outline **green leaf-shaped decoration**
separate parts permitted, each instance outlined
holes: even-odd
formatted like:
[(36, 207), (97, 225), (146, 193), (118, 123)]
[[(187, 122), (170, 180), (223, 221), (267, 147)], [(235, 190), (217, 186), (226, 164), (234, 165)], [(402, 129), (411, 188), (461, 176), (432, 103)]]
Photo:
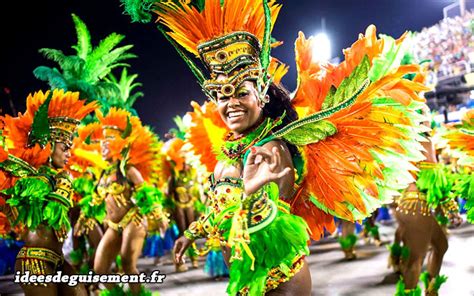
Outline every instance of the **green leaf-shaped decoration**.
[(48, 95), (48, 96), (44, 103), (39, 107), (34, 116), (32, 125), (31, 130), (28, 136), (28, 145), (31, 146), (35, 145), (37, 142), (42, 147), (46, 146), (49, 140), (50, 136), (50, 131), (48, 117), (48, 112), (49, 106), (52, 96), (52, 90)]
[(302, 146), (318, 142), (325, 139), (330, 136), (334, 135), (338, 131), (335, 125), (328, 121), (322, 120), (314, 122), (308, 121), (304, 118), (304, 119), (296, 121), (287, 126), (282, 133), (278, 132), (273, 135), (276, 137), (281, 138), (290, 143), (298, 146)]
[(361, 62), (352, 72), (349, 76), (343, 80), (337, 89), (331, 88), (322, 105), (322, 111), (332, 107), (340, 104), (348, 98), (353, 96), (361, 87), (367, 79), (370, 66), (369, 58), (365, 55)]
[(134, 82), (138, 75), (139, 74), (128, 75), (127, 68), (124, 67), (119, 80), (111, 73), (107, 76), (106, 81), (114, 85), (119, 89), (120, 95), (121, 104), (123, 108), (130, 109), (138, 98), (145, 95), (141, 92), (137, 92), (132, 94), (132, 91), (136, 88), (142, 86), (142, 83)]
[(127, 123), (126, 127), (121, 136), (124, 139), (130, 136), (132, 131), (132, 125), (130, 119), (130, 117), (127, 117)]
[(175, 137), (180, 139), (184, 140), (186, 135), (186, 127), (182, 117), (178, 116), (174, 116), (173, 120), (178, 128), (171, 128), (169, 132), (171, 134)]
[(384, 52), (384, 54), (377, 57), (373, 59), (371, 68), (369, 72), (369, 76), (372, 82), (377, 81), (388, 73), (395, 68), (401, 65), (402, 60), (407, 53), (410, 53), (411, 49), (410, 42), (411, 37), (411, 33), (406, 37), (405, 41), (397, 44), (396, 40), (393, 37), (385, 35), (381, 35), (382, 40), (383, 39), (385, 46), (388, 50)]

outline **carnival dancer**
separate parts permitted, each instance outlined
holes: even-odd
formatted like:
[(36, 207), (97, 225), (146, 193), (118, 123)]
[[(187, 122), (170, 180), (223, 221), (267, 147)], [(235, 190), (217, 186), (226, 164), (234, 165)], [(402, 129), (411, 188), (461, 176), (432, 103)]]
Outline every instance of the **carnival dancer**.
[(71, 223), (74, 227), (73, 238), (73, 250), (70, 254), (71, 262), (73, 265), (78, 267), (81, 273), (86, 273), (93, 268), (94, 261), (96, 250), (104, 232), (101, 226), (106, 214), (105, 204), (98, 204), (94, 203), (98, 200), (96, 189), (102, 170), (108, 166), (107, 162), (103, 160), (100, 151), (100, 142), (103, 133), (101, 124), (98, 122), (93, 122), (86, 125), (79, 126), (78, 131), (78, 136), (74, 140), (74, 146), (68, 166), (69, 170), (74, 177), (73, 185), (75, 200), (75, 210), (71, 216)]
[[(141, 253), (146, 233), (146, 220), (157, 220), (166, 225), (167, 218), (162, 209), (162, 192), (147, 183), (153, 174), (155, 156), (153, 146), (157, 142), (152, 132), (141, 124), (140, 119), (123, 109), (111, 108), (106, 116), (98, 112), (97, 116), (102, 126), (104, 138), (101, 143), (103, 159), (109, 162), (109, 167), (102, 172), (97, 186), (98, 198), (97, 204), (105, 202), (107, 214), (104, 221), (108, 227), (98, 246), (94, 266), (94, 271), (99, 274), (105, 274), (110, 271), (110, 267), (116, 256), (120, 254), (124, 274), (138, 274), (137, 261)], [(145, 292), (145, 288), (137, 284), (130, 284), (130, 290), (135, 296)], [(123, 287), (107, 285), (107, 288), (122, 292)]]
[(469, 110), (464, 115), (461, 123), (455, 125), (446, 132), (444, 138), (448, 140), (448, 144), (451, 149), (456, 152), (459, 157), (457, 161), (457, 165), (459, 168), (459, 172), (456, 176), (456, 183), (453, 189), (455, 197), (456, 195), (466, 200), (464, 207), (466, 210), (466, 217), (467, 221), (474, 224), (474, 176), (473, 172), (474, 162), (474, 110)]
[[(84, 100), (79, 100), (79, 93), (65, 92), (61, 90), (44, 92), (39, 91), (27, 97), (27, 111), (17, 117), (6, 116), (1, 118), (4, 124), (3, 136), (7, 139), (6, 149), (9, 156), (0, 163), (0, 167), (12, 186), (2, 192), (7, 196), (8, 214), (13, 226), (20, 226), (25, 230), (20, 234), (25, 244), (18, 254), (16, 262), (16, 270), (23, 274), (27, 272), (31, 275), (41, 275), (54, 274), (60, 270), (64, 274), (75, 274), (74, 270), (64, 259), (62, 252), (62, 245), (71, 226), (67, 215), (72, 205), (72, 186), (71, 179), (67, 171), (63, 170), (70, 156), (70, 150), (76, 127), (86, 115), (97, 108), (97, 103), (86, 104)], [(26, 295), (54, 295), (58, 294), (85, 295), (86, 291), (82, 284), (72, 287), (66, 284), (42, 283), (44, 284), (20, 284)]]
[[(196, 169), (191, 166), (186, 159), (185, 152), (183, 148), (185, 141), (179, 136), (179, 132), (175, 131), (172, 133), (174, 137), (166, 142), (162, 150), (169, 163), (169, 177), (167, 187), (167, 196), (173, 212), (173, 217), (179, 230), (179, 236), (183, 235), (185, 230), (196, 220), (196, 210), (195, 206), (199, 201), (199, 191), (197, 181), (197, 174)], [(193, 268), (198, 268), (198, 255), (193, 248), (189, 248), (187, 253), (192, 263)], [(177, 272), (182, 272), (187, 271), (187, 266), (182, 262), (176, 262), (175, 267)]]
[[(409, 161), (421, 160), (416, 126), (420, 119), (416, 112), (423, 100), (415, 93), (426, 88), (420, 83), (403, 79), (406, 73), (420, 73), (417, 66), (399, 67), (398, 53), (403, 51), (403, 38), (378, 40), (373, 26), (346, 52), (346, 61), (339, 66), (314, 64), (311, 59), (312, 40), (307, 40), (302, 33), (296, 42), (299, 84), (291, 103), (289, 93), (272, 81), (270, 49), (270, 33), (280, 8), (275, 1), (208, 0), (196, 2), (157, 2), (155, 8), (158, 15), (159, 27), (192, 69), (206, 94), (217, 106), (217, 111), (229, 132), (220, 146), (213, 150), (218, 162), (210, 179), (212, 206), (177, 241), (175, 246), (177, 261), (197, 237), (218, 238), (230, 263), (230, 278), (227, 292), (231, 295), (255, 295), (285, 293), (296, 295), (310, 295), (311, 279), (304, 257), (308, 252), (309, 229), (313, 238), (319, 239), (325, 230), (334, 231), (333, 215), (351, 221), (363, 219), (395, 193), (409, 183), (400, 182), (408, 175)], [(128, 12), (134, 16), (148, 16), (139, 9), (151, 6), (139, 1), (124, 1)], [(186, 54), (185, 50), (200, 58), (211, 74), (208, 78)]]
[[(444, 215), (450, 219), (453, 225), (460, 225), (460, 219), (457, 205), (450, 192), (454, 183), (447, 169), (444, 165), (438, 163), (432, 142), (424, 142), (426, 160), (417, 164), (419, 170), (416, 181), (407, 188), (397, 202), (398, 206), (395, 213), (398, 225), (395, 235), (395, 243), (390, 247), (391, 255), (390, 259), (394, 266), (395, 270), (401, 272), (402, 278), (397, 285), (396, 295), (421, 295), (421, 288), (417, 285), (420, 277), (425, 284), (425, 295), (437, 295), (441, 284), (448, 279), (440, 274), (443, 258), (448, 248), (448, 243), (446, 235), (436, 218), (436, 212), (439, 208)], [(430, 247), (432, 251), (429, 257), (427, 271), (422, 274), (422, 265)]]

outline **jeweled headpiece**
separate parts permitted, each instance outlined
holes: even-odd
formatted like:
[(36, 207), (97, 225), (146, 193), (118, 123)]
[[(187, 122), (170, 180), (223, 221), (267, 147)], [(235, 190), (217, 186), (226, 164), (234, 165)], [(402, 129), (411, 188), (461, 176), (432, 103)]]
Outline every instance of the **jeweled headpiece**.
[[(159, 28), (182, 56), (197, 78), (207, 96), (215, 102), (218, 92), (225, 96), (231, 96), (237, 87), (245, 81), (255, 81), (262, 99), (271, 81), (271, 74), (268, 70), (270, 65), (271, 30), (279, 12), (281, 5), (274, 0), (225, 0), (183, 1), (168, 1), (155, 3), (156, 11), (158, 15)], [(210, 77), (206, 78), (202, 71), (182, 49), (187, 51), (200, 59), (210, 73)], [(126, 7), (127, 11), (131, 14), (138, 9)], [(218, 74), (225, 74), (225, 79), (218, 79)], [(138, 1), (124, 1), (127, 7), (132, 2)]]
[(68, 146), (72, 146), (72, 141), (77, 128), (83, 118), (89, 113), (98, 108), (98, 103), (94, 102), (86, 104), (84, 100), (79, 100), (79, 92), (66, 92), (57, 89), (52, 91), (48, 91), (44, 93), (41, 91), (37, 92), (33, 95), (29, 95), (27, 99), (27, 111), (34, 116), (28, 140), (28, 145), (33, 145), (38, 142), (43, 147), (49, 142), (58, 142), (66, 144)]

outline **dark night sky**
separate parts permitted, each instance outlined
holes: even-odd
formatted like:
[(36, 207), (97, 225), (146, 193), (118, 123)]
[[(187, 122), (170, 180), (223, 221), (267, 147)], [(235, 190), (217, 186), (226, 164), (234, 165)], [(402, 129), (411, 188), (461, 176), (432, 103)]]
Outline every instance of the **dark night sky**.
[[(195, 100), (202, 102), (204, 96), (191, 73), (173, 49), (160, 34), (153, 24), (132, 24), (127, 16), (123, 14), (118, 0), (46, 0), (42, 1), (9, 1), (9, 7), (3, 5), (0, 14), (1, 49), (0, 62), (0, 88), (8, 87), (19, 111), (23, 111), (26, 95), (36, 90), (49, 88), (45, 83), (36, 79), (31, 72), (39, 65), (54, 65), (42, 57), (37, 50), (44, 47), (60, 49), (67, 54), (73, 54), (72, 45), (76, 43), (74, 26), (70, 14), (75, 13), (86, 23), (91, 33), (93, 45), (110, 33), (115, 32), (126, 35), (122, 45), (131, 44), (136, 46), (131, 50), (140, 57), (130, 61), (131, 67), (130, 72), (139, 74), (138, 81), (144, 84), (141, 89), (146, 95), (134, 105), (143, 121), (155, 127), (156, 131), (162, 134), (173, 126), (172, 117), (190, 110), (188, 101)], [(274, 50), (273, 55), (291, 66), (290, 71), (283, 81), (291, 91), (296, 84), (293, 43), (301, 29), (307, 36), (317, 33), (321, 28), (321, 17), (326, 19), (326, 32), (330, 35), (333, 55), (341, 55), (342, 49), (348, 47), (369, 24), (375, 24), (379, 32), (397, 37), (407, 30), (420, 30), (424, 27), (433, 25), (442, 18), (442, 8), (454, 2), (446, 0), (331, 0), (322, 1), (314, 0), (282, 0), (283, 8), (272, 35), (279, 40), (285, 41), (284, 45)]]

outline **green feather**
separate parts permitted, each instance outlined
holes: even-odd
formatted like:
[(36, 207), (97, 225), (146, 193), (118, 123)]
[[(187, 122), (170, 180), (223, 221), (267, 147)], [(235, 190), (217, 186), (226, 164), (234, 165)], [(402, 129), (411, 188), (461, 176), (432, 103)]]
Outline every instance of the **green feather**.
[(175, 49), (179, 55), (185, 62), (191, 70), (194, 75), (197, 79), (199, 84), (202, 85), (206, 79), (205, 78), (204, 74), (202, 72), (194, 62), (185, 54), (183, 50), (181, 50), (179, 46), (168, 34), (165, 29), (162, 25), (158, 25), (158, 28), (163, 35), (172, 45)]
[(139, 209), (141, 214), (146, 215), (151, 214), (156, 208), (161, 207), (164, 199), (164, 196), (162, 192), (156, 188), (146, 183), (145, 183), (140, 186), (139, 190), (135, 191), (134, 197), (136, 204)]
[(127, 294), (125, 291), (123, 286), (121, 285), (115, 285), (111, 290), (105, 289), (100, 291), (99, 295), (102, 296), (127, 296)]
[(138, 76), (138, 74), (128, 75), (127, 68), (123, 67), (119, 81), (111, 72), (105, 80), (110, 83), (111, 83), (117, 87), (120, 93), (120, 103), (123, 107), (123, 108), (127, 109), (131, 108), (137, 99), (144, 96), (143, 92), (138, 92), (131, 94), (134, 89), (143, 85), (140, 83), (133, 83)]
[(260, 61), (262, 68), (265, 72), (267, 70), (270, 63), (271, 41), (271, 31), (272, 27), (271, 18), (271, 12), (267, 0), (263, 0), (263, 5), (265, 20), (264, 34), (263, 39), (262, 50), (260, 54)]
[(422, 294), (421, 288), (417, 285), (418, 286), (414, 289), (407, 290), (406, 291), (404, 282), (402, 278), (400, 278), (400, 279), (397, 283), (396, 287), (396, 291), (394, 295), (395, 296), (421, 296)]
[(418, 178), (416, 182), (418, 188), (421, 192), (425, 192), (427, 196), (427, 202), (431, 207), (435, 208), (450, 195), (451, 188), (453, 187), (453, 179), (450, 177), (446, 167), (439, 164), (434, 167), (426, 168), (421, 169), (418, 174)]
[(430, 279), (430, 275), (428, 271), (426, 271), (420, 274), (420, 280), (421, 280), (425, 287), (425, 289), (428, 289), (429, 287)]
[(434, 280), (433, 289), (438, 292), (442, 284), (444, 284), (447, 280), (448, 279), (447, 276), (443, 275), (439, 275), (435, 277), (435, 282)]
[(372, 62), (372, 66), (369, 72), (369, 76), (372, 82), (378, 81), (379, 79), (383, 77), (393, 69), (399, 66), (403, 58), (409, 49), (409, 42), (403, 42), (397, 45), (394, 38), (382, 34), (382, 38), (388, 51), (384, 52), (384, 54), (378, 57), (374, 58)]
[(82, 251), (81, 247), (70, 252), (69, 256), (73, 265), (79, 265), (83, 260), (84, 256), (83, 249)]
[(77, 56), (84, 60), (86, 59), (92, 48), (91, 41), (91, 37), (87, 27), (83, 21), (77, 16), (73, 13), (72, 16), (75, 26), (78, 41), (76, 46), (71, 47), (76, 50)]
[(179, 116), (175, 116), (173, 119), (177, 127), (178, 128), (174, 128), (170, 129), (169, 133), (180, 139), (185, 140), (186, 132), (186, 127), (184, 123), (183, 118)]
[[(160, 0), (120, 0), (124, 8), (124, 13), (131, 17), (132, 22), (136, 22), (147, 23), (151, 22), (153, 15), (152, 16), (153, 9), (159, 9), (154, 5), (158, 2), (159, 4)], [(205, 2), (203, 1), (197, 1), (200, 2)]]
[(51, 192), (52, 188), (50, 184), (40, 179), (32, 177), (19, 179), (14, 186), (1, 192), (11, 197), (6, 201), (12, 208), (16, 208), (18, 212), (17, 220), (14, 221), (13, 225), (15, 226), (20, 222), (26, 224), (26, 226), (32, 230), (35, 230), (43, 221), (43, 209), (47, 202), (47, 195)]
[(83, 177), (78, 177), (73, 182), (73, 188), (75, 192), (82, 196), (82, 197), (78, 204), (82, 212), (86, 218), (92, 218), (102, 223), (106, 216), (106, 207), (105, 202), (98, 204), (95, 203), (95, 198), (96, 194), (95, 189), (95, 184), (93, 180), (89, 178)]

